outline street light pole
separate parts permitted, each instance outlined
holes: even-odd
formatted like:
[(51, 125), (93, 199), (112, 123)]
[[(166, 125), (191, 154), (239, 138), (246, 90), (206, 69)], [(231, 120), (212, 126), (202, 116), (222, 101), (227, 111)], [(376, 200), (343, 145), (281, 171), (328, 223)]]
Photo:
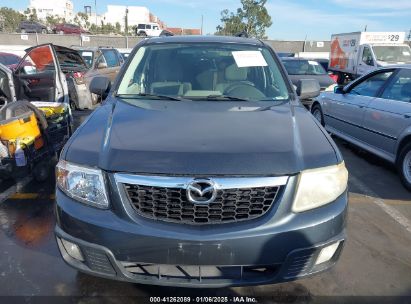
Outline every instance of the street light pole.
[(93, 1), (95, 2), (95, 15), (96, 13), (95, 19), (96, 27), (98, 26), (97, 22), (98, 24), (97, 15), (97, 0)]
[(125, 31), (127, 37), (128, 34), (128, 15), (129, 11), (127, 6), (126, 8), (125, 15)]

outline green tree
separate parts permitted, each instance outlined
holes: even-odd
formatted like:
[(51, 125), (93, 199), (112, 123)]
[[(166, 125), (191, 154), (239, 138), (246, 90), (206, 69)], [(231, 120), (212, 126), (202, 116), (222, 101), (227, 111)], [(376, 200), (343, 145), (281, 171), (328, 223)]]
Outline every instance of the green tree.
[(226, 9), (221, 12), (221, 19), (222, 25), (218, 25), (216, 34), (219, 35), (234, 35), (239, 33), (245, 30), (245, 26), (243, 23), (241, 18), (238, 13), (236, 14), (235, 14), (227, 9)]
[(1, 7), (0, 10), (0, 20), (2, 20), (3, 31), (8, 32), (15, 32), (18, 27), (19, 27), (20, 22), (27, 19), (28, 18), (24, 15), (10, 8), (5, 7)]
[(46, 24), (51, 27), (52, 27), (59, 23), (64, 23), (65, 21), (65, 19), (56, 15), (52, 16), (53, 15), (50, 15), (46, 16)]
[(37, 13), (36, 9), (32, 8), (34, 9), (27, 8), (24, 12), (25, 15), (28, 16), (28, 20), (33, 21), (39, 21), (37, 14)]
[(99, 33), (99, 27), (94, 24), (91, 24), (90, 28), (89, 29), (90, 32), (95, 34), (98, 33)]
[(88, 14), (82, 12), (78, 12), (75, 17), (73, 22), (80, 26), (87, 29), (90, 27), (89, 17)]
[(105, 23), (102, 21), (101, 20), (101, 24), (97, 26), (95, 24), (91, 24), (89, 28), (89, 31), (95, 34), (114, 34), (114, 33), (118, 34), (122, 34), (121, 30), (121, 26), (118, 22), (114, 25), (110, 23)]
[(116, 32), (116, 27), (110, 23), (104, 23), (102, 20), (101, 22), (101, 26), (95, 26), (94, 24), (90, 27), (90, 31), (94, 33), (107, 34), (111, 34)]
[(121, 33), (121, 26), (119, 22), (116, 22), (115, 27), (116, 33)]
[(272, 24), (271, 17), (265, 7), (267, 0), (241, 0), (242, 7), (237, 9), (236, 13), (230, 12), (226, 9), (221, 12), (221, 25), (217, 26), (217, 35), (234, 35), (245, 31), (250, 37), (254, 37), (262, 39), (266, 39), (265, 32)]

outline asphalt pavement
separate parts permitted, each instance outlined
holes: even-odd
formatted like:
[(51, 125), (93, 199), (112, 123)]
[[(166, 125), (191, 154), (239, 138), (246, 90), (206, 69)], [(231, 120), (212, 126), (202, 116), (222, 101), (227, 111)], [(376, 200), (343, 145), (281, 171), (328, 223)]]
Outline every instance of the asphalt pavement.
[[(342, 152), (350, 174), (349, 183), (349, 211), (347, 231), (348, 237), (340, 261), (332, 270), (310, 278), (282, 284), (251, 287), (212, 289), (198, 289), (168, 288), (119, 282), (94, 277), (77, 272), (65, 264), (60, 256), (53, 233), (55, 222), (53, 210), (55, 185), (53, 175), (47, 182), (39, 184), (28, 179), (18, 182), (2, 181), (0, 187), (0, 296), (75, 296), (82, 303), (114, 303), (149, 302), (149, 297), (186, 296), (226, 296), (233, 297), (242, 296), (255, 297), (261, 302), (279, 301), (288, 303), (321, 301), (326, 302), (359, 302), (363, 300), (372, 303), (411, 303), (411, 194), (402, 186), (394, 168), (383, 160), (355, 148), (340, 140), (335, 139)], [(90, 112), (80, 112), (75, 114), (77, 125), (85, 119)], [(43, 300), (56, 298), (38, 298)]]

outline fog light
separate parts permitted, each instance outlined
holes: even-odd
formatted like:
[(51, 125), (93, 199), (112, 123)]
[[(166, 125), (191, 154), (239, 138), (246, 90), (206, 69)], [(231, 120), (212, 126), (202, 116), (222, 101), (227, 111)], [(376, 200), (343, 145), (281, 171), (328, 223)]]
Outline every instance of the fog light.
[(336, 251), (339, 246), (340, 242), (338, 242), (323, 248), (317, 258), (315, 265), (316, 265), (329, 261), (334, 255)]
[(84, 261), (84, 259), (79, 247), (79, 246), (66, 240), (62, 239), (61, 240), (61, 241), (65, 249), (69, 256), (75, 259), (80, 261)]

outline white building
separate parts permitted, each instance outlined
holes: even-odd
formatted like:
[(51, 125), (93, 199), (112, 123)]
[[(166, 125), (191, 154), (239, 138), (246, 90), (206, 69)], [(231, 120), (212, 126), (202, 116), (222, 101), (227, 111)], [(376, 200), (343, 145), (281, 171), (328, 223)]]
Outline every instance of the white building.
[(104, 15), (104, 22), (114, 25), (118, 22), (121, 26), (122, 30), (126, 29), (125, 28), (125, 21), (126, 11), (128, 8), (128, 23), (129, 29), (141, 23), (145, 23), (150, 22), (150, 13), (148, 8), (140, 6), (129, 6), (111, 5), (107, 5), (107, 11)]
[(74, 16), (74, 11), (73, 2), (70, 0), (30, 0), (29, 9), (35, 9), (39, 19), (46, 19), (47, 16), (52, 16), (56, 15), (62, 18), (66, 18), (66, 21), (71, 21)]
[(88, 14), (88, 21), (90, 24), (94, 24), (98, 26), (101, 26), (102, 22), (106, 23), (106, 22), (103, 15), (97, 15), (97, 17), (95, 12), (91, 12), (93, 13)]

